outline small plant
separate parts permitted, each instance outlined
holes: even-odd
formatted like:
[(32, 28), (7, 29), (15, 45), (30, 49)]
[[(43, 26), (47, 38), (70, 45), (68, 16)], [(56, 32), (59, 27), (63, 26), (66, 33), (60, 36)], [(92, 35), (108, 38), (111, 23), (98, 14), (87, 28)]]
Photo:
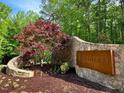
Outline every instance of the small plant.
[(62, 74), (64, 74), (69, 70), (70, 66), (68, 62), (63, 63), (60, 67), (61, 73)]

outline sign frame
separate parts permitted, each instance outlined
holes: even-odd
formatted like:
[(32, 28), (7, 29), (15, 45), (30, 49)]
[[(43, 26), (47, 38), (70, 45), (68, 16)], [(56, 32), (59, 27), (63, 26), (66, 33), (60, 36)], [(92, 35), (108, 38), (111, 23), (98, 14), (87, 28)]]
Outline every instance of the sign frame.
[(98, 71), (98, 72), (102, 72), (102, 73), (110, 75), (114, 75), (116, 74), (115, 67), (115, 55), (113, 50), (87, 50), (89, 51), (83, 50), (85, 51), (77, 51), (76, 56), (76, 63), (79, 67), (86, 68)]

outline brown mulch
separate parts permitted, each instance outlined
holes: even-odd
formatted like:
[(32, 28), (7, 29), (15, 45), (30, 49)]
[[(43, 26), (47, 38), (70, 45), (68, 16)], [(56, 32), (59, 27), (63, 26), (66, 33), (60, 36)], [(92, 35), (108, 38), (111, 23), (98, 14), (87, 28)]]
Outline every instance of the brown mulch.
[(0, 93), (119, 93), (118, 90), (113, 90), (106, 87), (104, 87), (98, 84), (94, 83), (82, 78), (79, 78), (75, 73), (74, 69), (72, 69), (67, 73), (63, 75), (61, 74), (55, 74), (47, 72), (46, 73), (46, 68), (47, 70), (50, 68), (44, 66), (43, 68), (39, 67), (35, 67), (38, 69), (34, 69), (33, 67), (33, 70), (35, 70), (35, 77), (29, 78), (21, 78), (9, 76), (4, 73), (1, 72), (0, 75)]

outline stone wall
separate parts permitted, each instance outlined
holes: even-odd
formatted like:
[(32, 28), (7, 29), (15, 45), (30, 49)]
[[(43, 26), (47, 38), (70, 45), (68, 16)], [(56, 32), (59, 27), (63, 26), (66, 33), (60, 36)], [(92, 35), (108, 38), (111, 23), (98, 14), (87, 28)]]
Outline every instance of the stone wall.
[[(103, 44), (93, 43), (87, 42), (82, 40), (77, 37), (73, 37), (72, 42), (72, 52), (71, 61), (76, 70), (76, 72), (78, 75), (78, 76), (89, 80), (100, 84), (107, 87), (115, 89), (119, 89), (120, 91), (124, 93), (124, 45), (120, 44)], [(94, 70), (93, 70), (86, 68), (81, 68), (77, 66), (79, 65), (76, 65), (76, 51), (80, 51), (79, 50), (83, 51), (84, 50), (114, 50), (115, 52), (115, 63), (116, 75), (114, 76), (107, 75)]]
[(20, 69), (20, 64), (18, 63), (21, 63), (17, 61), (19, 60), (17, 60), (19, 56), (17, 57), (16, 57), (10, 60), (7, 65), (6, 73), (9, 75), (20, 77), (25, 77), (23, 78), (32, 77), (34, 76), (34, 71), (28, 70)]

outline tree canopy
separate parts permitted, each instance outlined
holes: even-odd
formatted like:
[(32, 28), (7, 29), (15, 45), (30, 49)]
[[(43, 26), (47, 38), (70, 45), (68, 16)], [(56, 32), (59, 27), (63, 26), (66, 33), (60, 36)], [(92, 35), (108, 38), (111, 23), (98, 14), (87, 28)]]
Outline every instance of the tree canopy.
[(79, 37), (85, 40), (93, 42), (104, 43), (124, 43), (124, 0), (46, 0), (46, 2), (44, 5), (42, 10), (41, 11), (41, 15), (46, 19), (47, 19), (60, 23), (62, 26), (63, 31), (70, 35), (74, 35)]
[(7, 17), (8, 17), (8, 16), (12, 10), (9, 6), (6, 5), (1, 2), (0, 3), (0, 22)]
[(17, 52), (15, 50), (18, 45), (18, 42), (15, 41), (13, 37), (14, 35), (18, 33), (28, 24), (32, 22), (35, 22), (39, 17), (39, 15), (31, 11), (26, 12), (26, 13), (22, 11), (19, 12), (15, 15), (9, 13), (13, 10), (10, 7), (0, 2), (0, 61), (1, 63), (3, 59), (3, 62), (8, 61), (7, 58), (7, 57), (11, 57), (10, 58), (15, 55), (17, 55)]

